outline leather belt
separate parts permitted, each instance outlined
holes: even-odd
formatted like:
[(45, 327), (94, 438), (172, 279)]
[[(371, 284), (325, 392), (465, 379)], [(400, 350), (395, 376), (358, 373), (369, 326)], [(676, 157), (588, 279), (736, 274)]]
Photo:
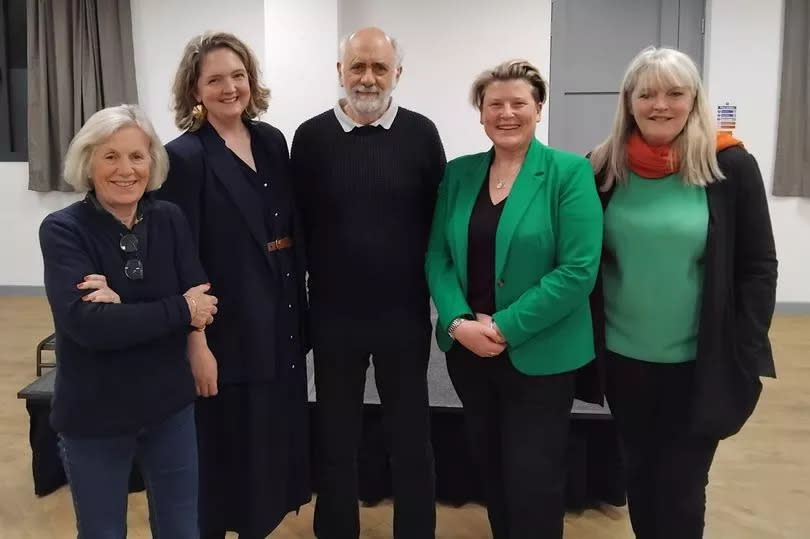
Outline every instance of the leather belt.
[(293, 246), (293, 241), (291, 237), (284, 237), (272, 241), (267, 243), (267, 248), (268, 252), (273, 252), (275, 251), (289, 248)]

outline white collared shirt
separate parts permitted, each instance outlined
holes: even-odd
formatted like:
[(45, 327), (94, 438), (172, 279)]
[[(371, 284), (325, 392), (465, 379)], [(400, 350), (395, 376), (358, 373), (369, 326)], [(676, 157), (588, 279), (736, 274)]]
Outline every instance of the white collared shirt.
[[(356, 127), (362, 127), (365, 125), (356, 122), (346, 114), (343, 108), (347, 101), (345, 97), (338, 101), (334, 107), (334, 113), (344, 132), (349, 132)], [(398, 111), (398, 104), (391, 99), (389, 107), (381, 117), (374, 122), (367, 125), (374, 126), (379, 126), (385, 129), (390, 129), (394, 121)]]

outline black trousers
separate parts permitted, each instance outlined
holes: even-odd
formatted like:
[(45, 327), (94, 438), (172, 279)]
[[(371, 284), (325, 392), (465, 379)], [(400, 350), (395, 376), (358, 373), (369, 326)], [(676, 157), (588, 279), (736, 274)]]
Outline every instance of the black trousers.
[(456, 343), (446, 356), (450, 378), (462, 402), (471, 451), (480, 468), (490, 524), (495, 539), (562, 539), (565, 505), (565, 458), (571, 410), (574, 393), (574, 372), (545, 376), (528, 376), (517, 371), (506, 353), (494, 358), (480, 358)]
[(313, 323), (313, 349), (317, 400), (316, 427), (323, 453), (316, 456), (318, 464), (318, 489), (314, 520), (315, 535), (321, 539), (354, 539), (359, 537), (358, 480), (358, 448), (361, 435), (364, 387), (369, 358), (373, 357), (377, 389), (380, 397), (384, 426), (389, 436), (394, 504), (394, 536), (400, 539), (433, 538), (435, 533), (435, 469), (431, 442), (427, 380), (427, 368), (430, 351), (430, 323), (428, 319), (400, 321), (387, 320), (381, 327), (337, 330), (334, 323)]
[(689, 417), (693, 399), (695, 362), (664, 364), (640, 361), (609, 352), (607, 372), (607, 396), (618, 430), (624, 461), (631, 521), (637, 539), (698, 539), (703, 537), (706, 498), (705, 493), (709, 471), (719, 440), (700, 437), (689, 432)]

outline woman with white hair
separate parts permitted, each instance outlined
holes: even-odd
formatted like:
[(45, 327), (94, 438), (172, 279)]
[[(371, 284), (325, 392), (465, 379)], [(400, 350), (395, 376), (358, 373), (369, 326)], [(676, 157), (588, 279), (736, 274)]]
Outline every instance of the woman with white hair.
[(134, 460), (138, 463), (148, 494), (152, 532), (155, 537), (192, 538), (199, 537), (197, 517), (197, 454), (193, 404), (195, 397), (194, 364), (186, 360), (186, 346), (205, 336), (201, 330), (212, 322), (218, 299), (205, 293), (209, 288), (182, 211), (171, 203), (153, 200), (147, 192), (157, 189), (167, 176), (167, 155), (148, 118), (134, 105), (123, 105), (100, 110), (90, 117), (72, 141), (65, 158), (65, 179), (78, 191), (88, 191), (84, 199), (46, 217), (40, 228), (46, 291), (54, 319), (58, 365), (50, 420), (59, 437), (60, 452), (74, 501), (78, 534), (82, 539), (125, 537), (128, 483)]
[(716, 133), (696, 66), (688, 56), (676, 50), (649, 47), (631, 62), (623, 80), (612, 133), (590, 156), (605, 207), (605, 230), (601, 274), (593, 300), (598, 353), (605, 358), (607, 369), (607, 397), (617, 425), (625, 461), (630, 516), (636, 537), (692, 539), (703, 536), (707, 477), (719, 440), (735, 434), (753, 411), (761, 390), (760, 376), (776, 376), (768, 335), (775, 299), (777, 262), (763, 181), (755, 159), (729, 133)]

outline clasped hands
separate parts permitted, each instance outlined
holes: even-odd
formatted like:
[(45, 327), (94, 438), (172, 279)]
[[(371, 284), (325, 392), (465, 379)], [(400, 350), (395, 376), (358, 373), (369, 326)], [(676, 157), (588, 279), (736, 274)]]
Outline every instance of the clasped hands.
[(494, 324), (491, 316), (483, 313), (476, 313), (476, 320), (466, 320), (459, 325), (453, 332), (453, 336), (459, 343), (479, 357), (492, 357), (497, 356), (505, 350), (507, 343), (505, 338)]

